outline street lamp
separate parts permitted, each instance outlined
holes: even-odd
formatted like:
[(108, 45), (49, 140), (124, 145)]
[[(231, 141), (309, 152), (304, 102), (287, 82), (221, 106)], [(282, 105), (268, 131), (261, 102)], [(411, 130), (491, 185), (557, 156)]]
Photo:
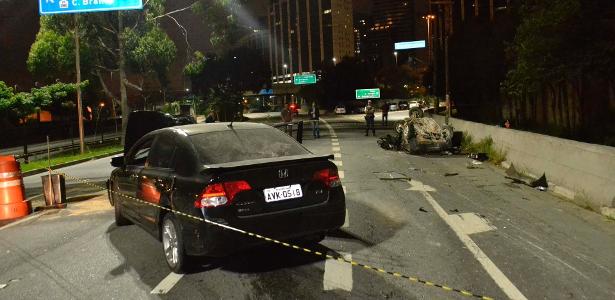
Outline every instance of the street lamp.
[(393, 53), (395, 57), (395, 63), (397, 66), (398, 62), (398, 53), (399, 52), (395, 51)]
[(334, 65), (336, 65), (337, 60), (336, 57), (333, 57), (332, 60)]
[(287, 64), (284, 64), (283, 67), (284, 68), (283, 77), (282, 83), (285, 83), (286, 81), (286, 77), (288, 66)]
[(433, 21), (436, 17), (436, 16), (432, 14), (429, 14), (421, 17), (426, 21), (427, 27), (427, 34), (428, 52), (429, 62), (431, 62), (432, 56), (431, 50), (432, 48), (431, 29), (431, 28), (430, 24), (432, 19)]

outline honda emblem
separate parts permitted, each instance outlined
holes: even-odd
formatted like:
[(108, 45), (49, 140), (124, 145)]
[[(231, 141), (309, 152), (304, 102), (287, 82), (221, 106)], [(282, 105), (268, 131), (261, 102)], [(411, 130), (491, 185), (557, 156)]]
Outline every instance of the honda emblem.
[(289, 174), (288, 173), (288, 169), (281, 169), (279, 170), (278, 171), (278, 175), (280, 179), (287, 178), (288, 178)]

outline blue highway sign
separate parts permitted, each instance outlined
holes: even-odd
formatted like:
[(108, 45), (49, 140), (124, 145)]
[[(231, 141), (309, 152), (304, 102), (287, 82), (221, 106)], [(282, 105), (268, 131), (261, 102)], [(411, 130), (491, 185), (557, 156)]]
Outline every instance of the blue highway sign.
[(142, 9), (143, 7), (142, 0), (39, 0), (39, 13), (42, 15), (52, 14), (71, 13), (100, 12), (106, 11), (123, 10)]

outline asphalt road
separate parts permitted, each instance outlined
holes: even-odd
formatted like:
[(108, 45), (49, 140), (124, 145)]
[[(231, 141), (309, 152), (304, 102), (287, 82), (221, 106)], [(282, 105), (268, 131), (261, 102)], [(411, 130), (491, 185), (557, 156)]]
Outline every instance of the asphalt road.
[[(307, 246), (320, 252), (343, 256), (354, 261), (498, 299), (615, 299), (615, 222), (561, 200), (548, 193), (510, 183), (499, 168), (484, 164), (478, 169), (466, 169), (467, 158), (459, 156), (416, 156), (380, 149), (374, 136), (365, 137), (360, 124), (349, 126), (331, 125), (335, 132), (330, 132), (322, 123), (321, 139), (313, 139), (306, 129), (305, 146), (317, 153), (335, 153), (347, 198), (348, 219), (342, 229), (332, 233), (320, 244)], [(462, 299), (467, 298), (460, 293), (308, 254), (275, 245), (265, 246), (222, 259), (202, 260), (190, 274), (179, 276), (170, 273), (164, 261), (160, 242), (135, 226), (116, 227), (113, 222), (113, 213), (104, 196), (71, 204), (68, 209), (49, 213), (33, 220), (0, 230), (0, 299), (61, 298), (147, 299), (151, 298), (262, 299)], [(68, 168), (64, 171), (77, 176), (103, 178), (109, 173), (108, 158)]]

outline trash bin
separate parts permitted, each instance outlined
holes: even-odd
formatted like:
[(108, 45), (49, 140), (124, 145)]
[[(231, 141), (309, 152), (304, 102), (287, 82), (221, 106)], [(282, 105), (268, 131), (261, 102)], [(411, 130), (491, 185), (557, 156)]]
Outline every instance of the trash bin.
[(53, 174), (51, 175), (47, 175), (41, 176), (43, 188), (43, 193), (45, 201), (47, 207), (64, 208), (67, 206), (66, 198), (65, 179), (63, 175), (57, 174)]

